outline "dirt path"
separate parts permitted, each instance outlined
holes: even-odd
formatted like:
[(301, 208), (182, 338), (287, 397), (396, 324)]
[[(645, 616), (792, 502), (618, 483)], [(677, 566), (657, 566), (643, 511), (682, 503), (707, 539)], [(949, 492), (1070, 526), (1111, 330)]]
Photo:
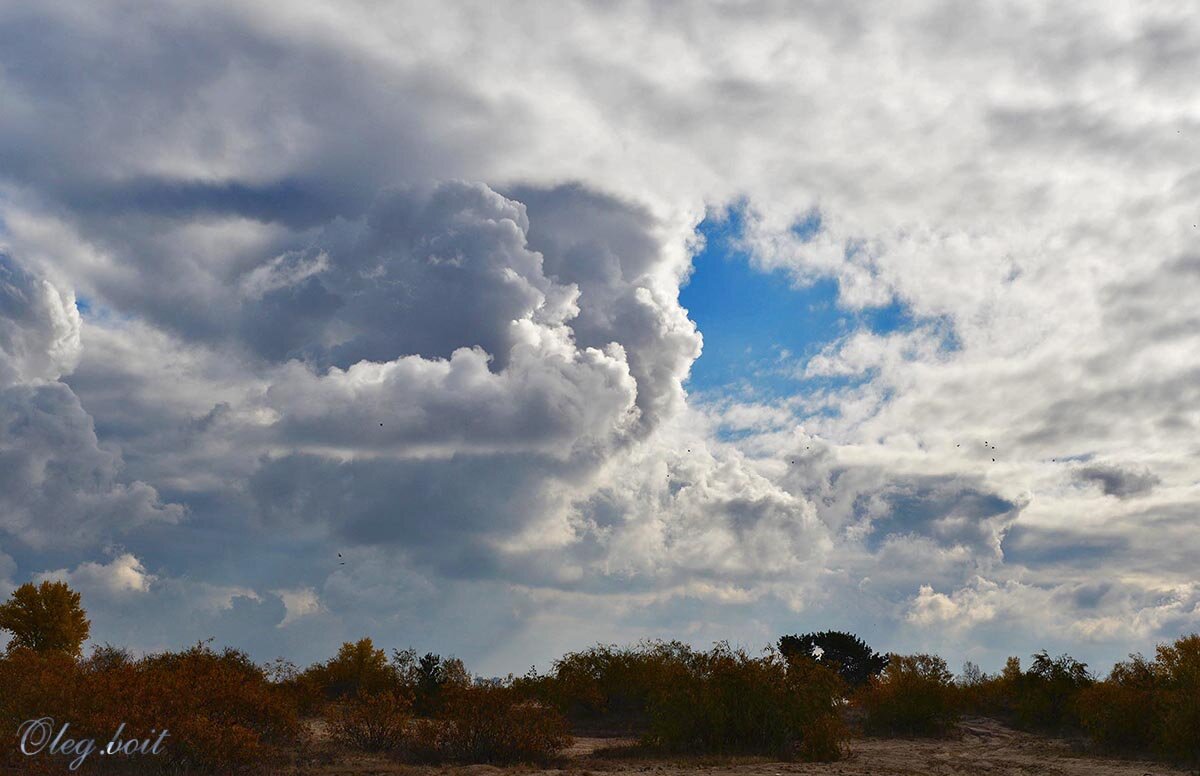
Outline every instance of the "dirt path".
[(941, 740), (903, 739), (854, 739), (849, 759), (829, 764), (787, 763), (752, 760), (723, 762), (698, 758), (691, 761), (626, 761), (595, 757), (590, 754), (605, 743), (600, 739), (579, 739), (576, 744), (581, 768), (542, 773), (546, 775), (587, 776), (588, 772), (618, 773), (633, 776), (692, 776), (701, 773), (711, 776), (789, 776), (793, 774), (815, 774), (845, 776), (977, 776), (1149, 776), (1180, 776), (1185, 772), (1158, 763), (1093, 757), (1073, 752), (1067, 742), (1039, 737), (1015, 731), (989, 719), (970, 719), (961, 724), (962, 738)]
[(961, 737), (941, 740), (915, 739), (854, 739), (848, 759), (833, 763), (784, 763), (761, 758), (705, 758), (629, 759), (602, 755), (601, 750), (634, 743), (629, 739), (578, 737), (559, 768), (499, 768), (487, 765), (426, 767), (400, 765), (380, 758), (363, 757), (307, 772), (325, 776), (363, 776), (367, 774), (401, 774), (405, 776), (799, 776), (803, 775), (840, 776), (1183, 776), (1188, 773), (1159, 763), (1087, 756), (1073, 751), (1067, 742), (1020, 733), (989, 719), (968, 719), (960, 725)]

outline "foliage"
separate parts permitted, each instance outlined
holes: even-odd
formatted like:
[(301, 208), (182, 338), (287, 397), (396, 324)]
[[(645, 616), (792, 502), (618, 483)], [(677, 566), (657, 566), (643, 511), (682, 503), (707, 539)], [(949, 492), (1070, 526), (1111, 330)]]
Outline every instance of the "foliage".
[(444, 658), (434, 653), (428, 653), (418, 658), (415, 650), (410, 648), (405, 650), (393, 650), (392, 665), (401, 685), (410, 691), (414, 698), (414, 709), (420, 716), (432, 716), (440, 710), (443, 693), (447, 688), (468, 686), (471, 682), (470, 676), (461, 660), (453, 657)]
[[(293, 707), (244, 653), (231, 650), (216, 652), (202, 644), (182, 652), (154, 655), (135, 660), (118, 648), (100, 647), (88, 660), (77, 660), (61, 651), (38, 652), (25, 648), (12, 649), (0, 661), (0, 726), (13, 740), (1, 748), (0, 757), (13, 757), (17, 750), (14, 732), (23, 720), (48, 716), (70, 722), (73, 735), (105, 741), (124, 723), (126, 735), (153, 738), (164, 728), (169, 732), (160, 755), (151, 763), (138, 764), (173, 770), (229, 771), (241, 767), (281, 762), (304, 741)], [(116, 758), (108, 762), (119, 766), (123, 760)]]
[(936, 656), (921, 654), (909, 656), (891, 655), (882, 675), (874, 678), (856, 693), (855, 702), (864, 711), (863, 728), (869, 733), (877, 735), (890, 734), (923, 736), (944, 734), (954, 723), (958, 715), (957, 693), (953, 677), (944, 660)]
[(1131, 655), (1129, 661), (1116, 664), (1107, 679), (1083, 690), (1078, 700), (1078, 709), (1082, 726), (1090, 738), (1102, 748), (1110, 751), (1133, 752), (1150, 750), (1158, 723), (1154, 713), (1157, 684), (1153, 665), (1140, 655)]
[(1018, 725), (1027, 729), (1054, 732), (1078, 728), (1076, 704), (1079, 693), (1094, 682), (1085, 665), (1066, 654), (1052, 659), (1046, 651), (1034, 654), (1032, 666), (1018, 677), (1011, 688), (1012, 696), (1011, 705), (1015, 720)]
[(471, 686), (451, 685), (445, 694), (443, 710), (439, 717), (444, 723), (438, 745), (442, 758), (474, 763), (538, 762), (556, 754), (572, 742), (566, 718), (555, 709), (535, 701), (523, 700), (511, 687), (484, 684)]
[(396, 689), (398, 683), (395, 670), (388, 662), (386, 654), (382, 649), (376, 648), (370, 638), (363, 638), (355, 642), (345, 642), (336, 655), (325, 663), (314, 666), (304, 673), (307, 680), (319, 686), (325, 697), (333, 699), (375, 694)]
[(1129, 661), (1116, 664), (1107, 679), (1084, 690), (1079, 698), (1078, 711), (1083, 728), (1098, 745), (1109, 750), (1153, 753), (1166, 759), (1194, 765), (1200, 763), (1200, 635), (1193, 634), (1179, 639), (1172, 644), (1158, 646), (1154, 662), (1134, 654)]
[(38, 652), (58, 651), (74, 656), (80, 655), (83, 643), (90, 634), (90, 622), (80, 604), (80, 594), (71, 590), (65, 582), (44, 581), (38, 586), (26, 583), (14, 590), (8, 601), (0, 605), (0, 628), (13, 634), (8, 648), (26, 648)]
[(645, 729), (649, 721), (649, 705), (663, 685), (680, 672), (690, 648), (679, 642), (643, 642), (630, 648), (602, 645), (565, 655), (555, 663), (550, 676), (538, 677), (533, 672), (513, 684), (530, 697), (555, 705), (576, 724), (605, 726), (632, 732)]
[(385, 692), (345, 699), (330, 706), (326, 719), (331, 737), (336, 743), (355, 749), (367, 751), (388, 751), (400, 749), (404, 744), (408, 726), (411, 720), (411, 702), (404, 694)]
[(786, 657), (801, 656), (817, 659), (824, 664), (835, 666), (838, 673), (848, 686), (852, 688), (863, 686), (873, 677), (878, 675), (887, 665), (888, 657), (875, 652), (862, 640), (852, 634), (836, 631), (826, 631), (801, 635), (787, 635), (780, 638), (778, 648)]
[(1053, 733), (1079, 730), (1078, 702), (1082, 692), (1095, 683), (1086, 665), (1065, 654), (1053, 659), (1046, 651), (1034, 654), (1030, 668), (1022, 671), (1019, 658), (1009, 657), (1001, 675), (981, 678), (978, 682), (960, 687), (960, 697), (963, 709), (972, 713), (997, 716), (1023, 729)]
[(1194, 634), (1179, 639), (1171, 645), (1160, 645), (1156, 651), (1155, 674), (1158, 685), (1155, 708), (1162, 723), (1156, 739), (1156, 748), (1159, 754), (1175, 760), (1192, 764), (1200, 764), (1200, 635)]
[(835, 759), (841, 755), (841, 740), (845, 737), (835, 712), (836, 702), (845, 689), (836, 674), (813, 661), (799, 658), (789, 661), (773, 651), (758, 659), (721, 642), (708, 652), (683, 652), (669, 679), (657, 686), (651, 705), (651, 723), (647, 742), (668, 751), (716, 753), (757, 753), (791, 757), (796, 755)]

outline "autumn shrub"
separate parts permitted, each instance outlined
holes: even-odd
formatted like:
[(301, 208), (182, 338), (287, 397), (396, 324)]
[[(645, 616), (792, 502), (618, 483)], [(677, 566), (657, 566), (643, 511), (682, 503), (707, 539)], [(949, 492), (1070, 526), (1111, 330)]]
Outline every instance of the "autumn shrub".
[[(137, 764), (144, 769), (226, 772), (247, 767), (261, 767), (286, 760), (304, 740), (294, 709), (244, 653), (231, 650), (218, 652), (200, 644), (186, 651), (155, 655), (136, 660), (118, 649), (100, 648), (88, 659), (79, 661), (62, 652), (40, 653), (25, 649), (10, 650), (0, 661), (0, 720), (6, 736), (13, 735), (22, 721), (49, 716), (59, 725), (69, 721), (73, 737), (91, 737), (102, 747), (124, 723), (123, 737), (154, 738), (164, 729), (168, 731), (160, 754)], [(131, 760), (93, 757), (88, 768), (133, 767)], [(10, 759), (18, 752), (15, 737), (0, 755)]]
[(834, 672), (805, 657), (790, 662), (775, 651), (758, 658), (722, 643), (706, 652), (686, 652), (668, 680), (657, 686), (651, 702), (651, 721), (646, 743), (667, 751), (711, 753), (755, 753), (782, 756), (813, 756), (821, 759), (841, 756), (840, 740), (845, 734), (839, 731), (835, 704), (845, 688)]
[(437, 722), (417, 728), (412, 748), (419, 758), (478, 763), (538, 762), (553, 756), (571, 743), (568, 721), (558, 710), (547, 705), (522, 699), (510, 686), (482, 684), (470, 686), (456, 686), (447, 690)]
[(180, 769), (226, 771), (249, 765), (264, 765), (285, 760), (303, 741), (302, 730), (294, 707), (280, 690), (269, 682), (264, 671), (240, 651), (228, 649), (218, 652), (201, 643), (191, 649), (148, 656), (129, 669), (99, 671), (88, 681), (91, 693), (108, 692), (111, 702), (96, 704), (98, 713), (106, 718), (97, 727), (111, 731), (123, 720), (131, 730), (169, 729), (161, 762)]
[(1007, 695), (1006, 704), (1011, 710), (1013, 722), (1024, 729), (1055, 733), (1079, 729), (1078, 700), (1081, 692), (1095, 682), (1086, 665), (1065, 654), (1052, 659), (1046, 651), (1034, 655), (1030, 668), (1015, 677), (1004, 688)]
[(23, 721), (49, 716), (57, 720), (74, 720), (80, 685), (79, 666), (74, 658), (65, 652), (40, 653), (28, 648), (15, 648), (0, 657), (0, 764), (10, 767), (29, 764), (18, 748), (18, 729)]
[(649, 721), (649, 708), (654, 695), (683, 670), (690, 648), (679, 642), (643, 642), (627, 649), (603, 644), (565, 655), (555, 663), (550, 675), (542, 678), (532, 674), (514, 682), (514, 686), (528, 696), (555, 705), (578, 726), (617, 729), (630, 733), (644, 731)]
[(302, 697), (306, 694), (315, 693), (329, 700), (397, 691), (401, 686), (394, 666), (390, 664), (386, 652), (376, 647), (370, 638), (364, 638), (354, 642), (346, 642), (339, 649), (338, 653), (328, 661), (312, 666), (298, 676), (293, 684), (293, 691)]
[(1158, 685), (1156, 708), (1161, 721), (1155, 745), (1156, 752), (1169, 759), (1194, 765), (1200, 763), (1200, 635), (1194, 634), (1177, 639), (1172, 645), (1159, 645), (1154, 666)]
[(326, 720), (331, 738), (335, 743), (351, 748), (366, 751), (390, 751), (402, 748), (412, 716), (412, 704), (408, 697), (400, 693), (383, 692), (346, 699), (331, 705), (326, 713)]
[(408, 760), (419, 763), (442, 763), (452, 758), (453, 750), (449, 740), (452, 732), (444, 720), (416, 718), (411, 720), (406, 730), (403, 742), (404, 755)]
[(881, 675), (873, 678), (855, 694), (854, 701), (863, 713), (863, 725), (866, 732), (877, 735), (901, 735), (924, 736), (945, 734), (958, 717), (957, 691), (953, 677), (944, 660), (936, 656), (920, 654), (908, 656), (892, 655)]
[(1017, 689), (1022, 680), (1023, 674), (1019, 657), (1008, 657), (1003, 670), (1000, 674), (986, 674), (976, 668), (973, 676), (967, 671), (957, 684), (958, 707), (963, 714), (993, 717), (1011, 722), (1015, 721), (1015, 713), (1014, 709), (1017, 696)]
[(1158, 646), (1153, 662), (1135, 654), (1127, 661), (1116, 665), (1105, 680), (1085, 689), (1079, 697), (1078, 712), (1082, 727), (1099, 747), (1107, 750), (1153, 754), (1168, 760), (1195, 765), (1200, 763), (1200, 634), (1179, 638), (1174, 644)]
[(399, 684), (413, 699), (413, 711), (420, 716), (434, 716), (440, 711), (444, 696), (449, 689), (470, 686), (471, 678), (462, 661), (454, 657), (442, 657), (434, 652), (418, 657), (414, 648), (403, 650), (393, 650), (391, 665)]
[(1116, 664), (1106, 680), (1082, 689), (1077, 702), (1077, 710), (1082, 728), (1101, 749), (1118, 752), (1144, 752), (1152, 748), (1160, 723), (1156, 714), (1157, 681), (1153, 665), (1139, 655), (1132, 655), (1129, 661)]

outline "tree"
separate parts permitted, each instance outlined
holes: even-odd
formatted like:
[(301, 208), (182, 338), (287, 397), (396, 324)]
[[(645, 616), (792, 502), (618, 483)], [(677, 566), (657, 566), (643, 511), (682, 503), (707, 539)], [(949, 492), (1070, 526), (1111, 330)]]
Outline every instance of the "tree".
[(437, 712), (440, 707), (445, 688), (470, 686), (471, 679), (462, 661), (454, 657), (443, 658), (436, 653), (428, 653), (418, 659), (416, 650), (410, 648), (406, 650), (394, 650), (392, 663), (402, 682), (414, 692), (414, 709), (418, 714), (428, 716)]
[(71, 590), (66, 583), (45, 581), (38, 585), (27, 583), (14, 590), (8, 601), (0, 605), (0, 628), (13, 634), (7, 648), (26, 648), (41, 652), (62, 652), (78, 657), (81, 653), (83, 643), (90, 635), (90, 623), (81, 605), (80, 594)]
[(786, 658), (801, 657), (814, 658), (827, 665), (835, 666), (838, 673), (849, 686), (858, 687), (867, 683), (871, 677), (879, 675), (888, 664), (888, 657), (874, 652), (865, 642), (852, 634), (834, 631), (784, 636), (779, 640), (779, 650)]
[(334, 697), (367, 695), (393, 689), (396, 683), (396, 673), (388, 663), (386, 653), (381, 649), (377, 649), (370, 638), (363, 638), (356, 642), (347, 642), (342, 645), (336, 656), (321, 667), (322, 678), (327, 694)]

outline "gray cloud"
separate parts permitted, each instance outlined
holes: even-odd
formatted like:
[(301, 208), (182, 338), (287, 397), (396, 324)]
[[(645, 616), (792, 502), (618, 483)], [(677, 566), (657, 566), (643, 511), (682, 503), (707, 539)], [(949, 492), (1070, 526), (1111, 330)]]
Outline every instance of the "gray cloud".
[(0, 361), (0, 529), (29, 546), (86, 546), (113, 534), (150, 522), (179, 520), (181, 507), (161, 504), (154, 488), (142, 482), (126, 483), (120, 479), (121, 456), (101, 447), (91, 420), (70, 388), (56, 379), (73, 367), (79, 348), (79, 317), (72, 298), (0, 253)]
[[(0, 258), (0, 473), (9, 581), (57, 571), (99, 590), (136, 567), (154, 580), (142, 596), (95, 595), (97, 634), (157, 647), (214, 634), (315, 660), (341, 636), (424, 630), (506, 670), (590, 639), (656, 634), (761, 640), (801, 625), (854, 627), (885, 648), (1034, 649), (1044, 637), (1115, 656), (1197, 621), (1188, 547), (1195, 547), (1196, 235), (1195, 103), (1186, 75), (1196, 69), (1200, 30), (1194, 15), (1149, 7), (1123, 16), (1072, 2), (1036, 11), (991, 3), (624, 6), (563, 3), (535, 12), (461, 3), (388, 11), (340, 2), (274, 7), (110, 2), (90, 9), (52, 1), (0, 10), (0, 241), (27, 269)], [(814, 360), (784, 366), (821, 384), (767, 405), (719, 395), (710, 406), (684, 389), (702, 339), (678, 301), (702, 216), (734, 201), (746, 205), (741, 247), (757, 268), (782, 271), (799, 284), (832, 278), (848, 312), (894, 304), (903, 319), (936, 324), (905, 331), (830, 333)], [(291, 611), (279, 592), (313, 591), (325, 609), (276, 628)], [(1104, 559), (1104, 577), (1141, 580), (1104, 589), (1090, 561)], [(330, 564), (331, 543), (355, 555), (354, 569)], [(817, 209), (820, 232), (798, 236), (794, 224)]]
[(45, 380), (54, 380), (74, 367), (80, 348), (79, 334), (80, 322), (73, 297), (61, 293), (45, 280), (35, 276), (0, 251), (0, 388), (17, 384)]
[(1147, 495), (1163, 481), (1149, 470), (1123, 467), (1113, 464), (1094, 464), (1079, 468), (1074, 473), (1076, 480), (1083, 483), (1096, 483), (1105, 495), (1127, 498)]

